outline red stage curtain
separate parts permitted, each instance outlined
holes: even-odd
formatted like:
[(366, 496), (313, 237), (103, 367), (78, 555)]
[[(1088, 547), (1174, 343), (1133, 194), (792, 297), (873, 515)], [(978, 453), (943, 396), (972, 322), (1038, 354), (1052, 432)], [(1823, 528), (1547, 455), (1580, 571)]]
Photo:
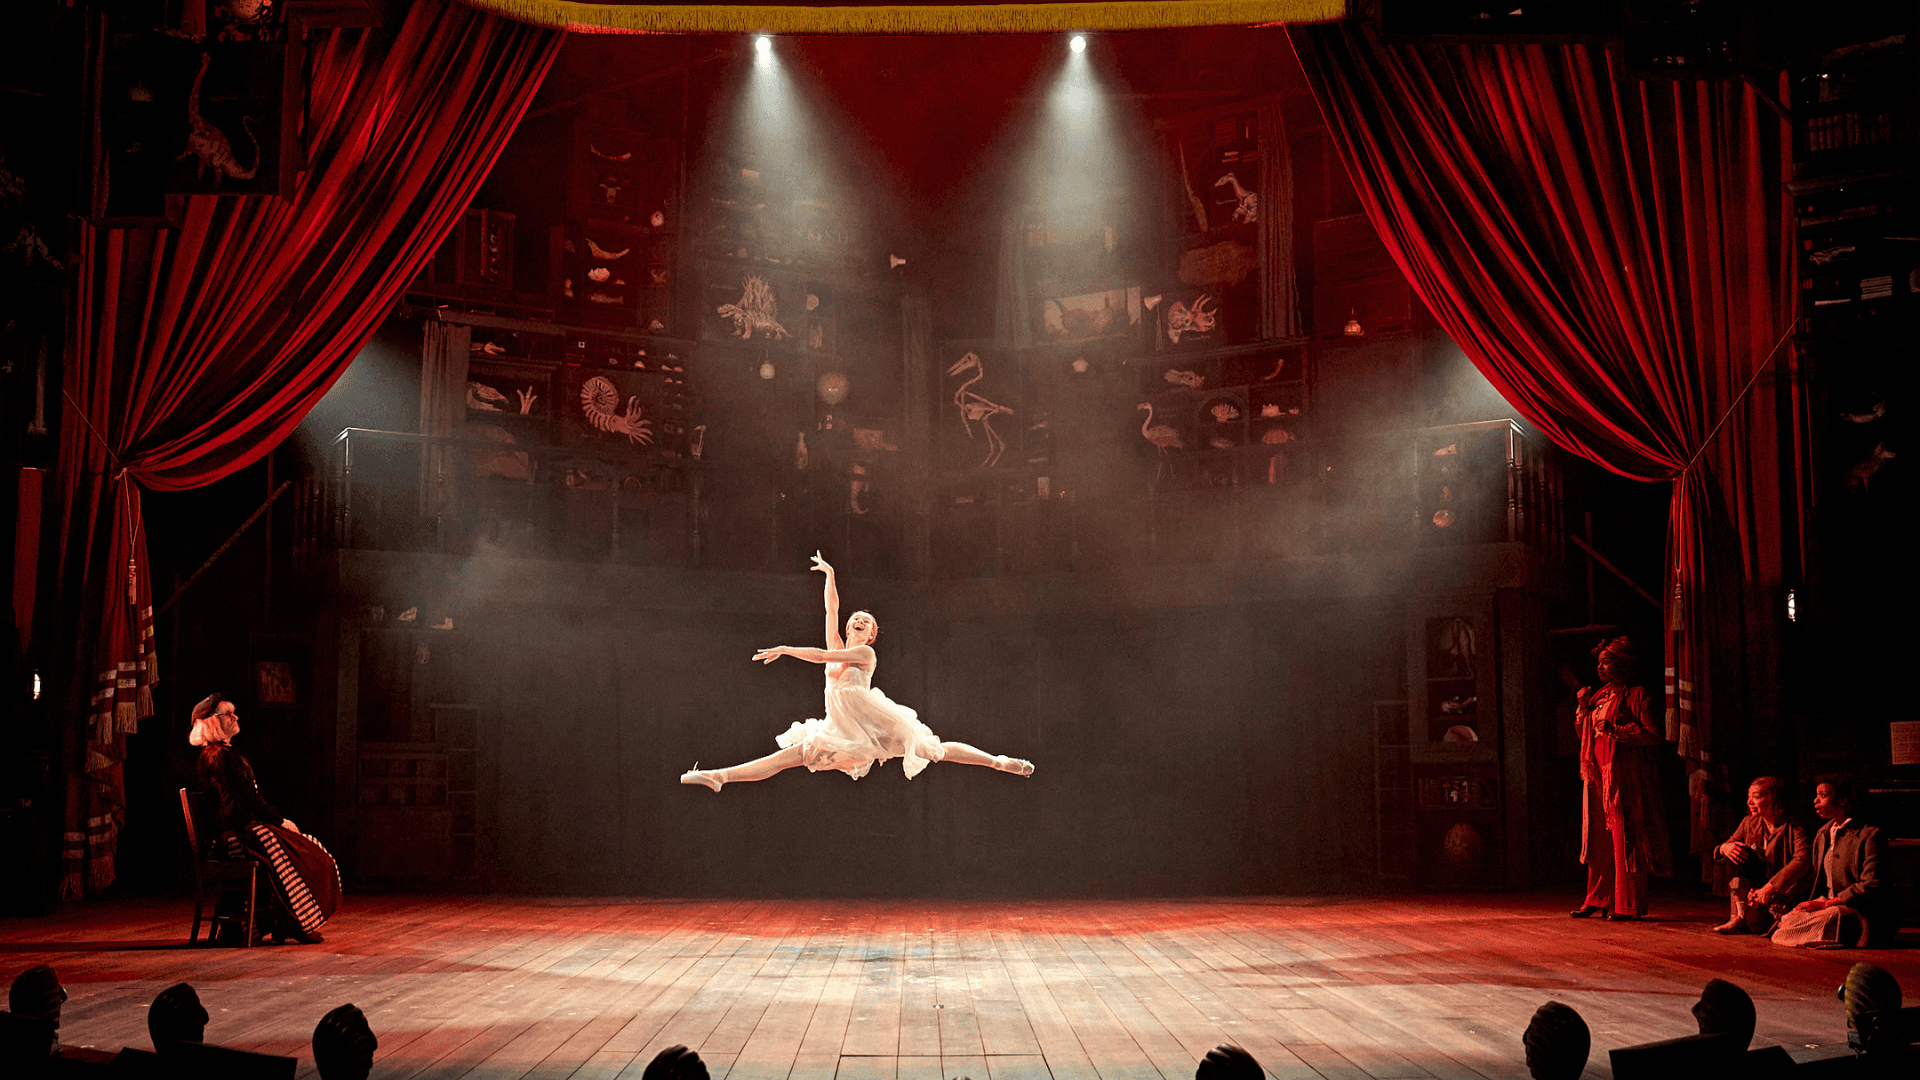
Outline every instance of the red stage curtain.
[(541, 82), (565, 35), (479, 12), (450, 0), (417, 0), (397, 29), (318, 31), (308, 41), (311, 75), (305, 135), (309, 164), (292, 199), (190, 198), (180, 228), (85, 230), (76, 319), (64, 375), (65, 406), (58, 469), (63, 607), (75, 622), (76, 668), (90, 698), (84, 766), (76, 759), (69, 791), (64, 894), (101, 889), (112, 881), (115, 838), (124, 816), (120, 771), (125, 738), (152, 709), (151, 688), (157, 679), (140, 489), (179, 490), (209, 484), (255, 462), (286, 437), (328, 389), (466, 208)]
[[(1615, 52), (1593, 45), (1389, 45), (1349, 22), (1289, 29), (1291, 39), (1366, 213), (1407, 278), (1443, 327), (1516, 409), (1556, 443), (1626, 477), (1674, 482), (1668, 536), (1667, 733), (1697, 773), (1738, 733), (1714, 731), (1712, 688), (1721, 684), (1721, 722), (1741, 713), (1732, 669), (1714, 679), (1709, 645), (1744, 637), (1740, 585), (1754, 601), (1778, 578), (1779, 494), (1770, 378), (1743, 394), (1782, 343), (1790, 321), (1779, 121), (1749, 88), (1732, 81), (1631, 79)], [(1695, 783), (1695, 843), (1706, 826), (1704, 796)], [(1709, 561), (1726, 540), (1734, 557)]]

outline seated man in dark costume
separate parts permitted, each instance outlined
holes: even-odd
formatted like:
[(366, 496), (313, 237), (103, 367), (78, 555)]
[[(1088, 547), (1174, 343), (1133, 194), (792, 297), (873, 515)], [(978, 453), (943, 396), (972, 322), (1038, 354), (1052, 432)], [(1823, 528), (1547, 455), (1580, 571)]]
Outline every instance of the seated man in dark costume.
[(341, 891), (337, 865), (325, 848), (267, 803), (260, 793), (250, 763), (230, 745), (240, 729), (233, 703), (214, 693), (194, 707), (189, 743), (202, 749), (195, 770), (201, 785), (217, 798), (221, 837), (262, 862), (264, 926), (275, 938), (308, 944), (321, 942), (320, 928), (338, 907)]

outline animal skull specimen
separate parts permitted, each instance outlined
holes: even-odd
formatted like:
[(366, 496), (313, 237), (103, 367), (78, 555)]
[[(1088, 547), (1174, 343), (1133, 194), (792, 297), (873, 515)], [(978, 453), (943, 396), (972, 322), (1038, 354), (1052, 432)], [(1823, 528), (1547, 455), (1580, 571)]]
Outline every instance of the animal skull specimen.
[(467, 408), (478, 411), (503, 411), (502, 407), (508, 400), (504, 393), (493, 387), (477, 381), (468, 381), (465, 399)]
[(1167, 319), (1167, 334), (1171, 342), (1177, 344), (1183, 334), (1201, 335), (1213, 330), (1217, 320), (1217, 310), (1207, 310), (1206, 305), (1212, 300), (1209, 295), (1203, 294), (1194, 300), (1191, 308), (1177, 301), (1171, 306)]

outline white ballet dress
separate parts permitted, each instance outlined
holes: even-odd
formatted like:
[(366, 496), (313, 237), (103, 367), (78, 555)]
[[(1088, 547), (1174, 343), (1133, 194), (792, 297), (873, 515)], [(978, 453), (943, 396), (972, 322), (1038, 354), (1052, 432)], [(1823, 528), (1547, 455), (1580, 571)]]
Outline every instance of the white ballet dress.
[(900, 756), (906, 777), (913, 778), (931, 762), (943, 760), (945, 752), (938, 737), (919, 719), (915, 710), (893, 701), (871, 684), (868, 670), (853, 664), (831, 664), (825, 686), (825, 716), (795, 723), (775, 740), (781, 748), (801, 747), (804, 765), (811, 771), (840, 770), (857, 780), (868, 773), (874, 763)]

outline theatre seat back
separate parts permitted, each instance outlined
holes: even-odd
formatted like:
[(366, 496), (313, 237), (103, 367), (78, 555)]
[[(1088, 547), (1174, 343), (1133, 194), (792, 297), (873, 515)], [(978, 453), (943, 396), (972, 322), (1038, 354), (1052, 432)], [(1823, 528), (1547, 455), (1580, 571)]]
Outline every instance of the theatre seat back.
[(1745, 1041), (1733, 1033), (1699, 1034), (1618, 1048), (1609, 1051), (1614, 1080), (1704, 1080), (1708, 1077), (1732, 1075), (1746, 1051)]

